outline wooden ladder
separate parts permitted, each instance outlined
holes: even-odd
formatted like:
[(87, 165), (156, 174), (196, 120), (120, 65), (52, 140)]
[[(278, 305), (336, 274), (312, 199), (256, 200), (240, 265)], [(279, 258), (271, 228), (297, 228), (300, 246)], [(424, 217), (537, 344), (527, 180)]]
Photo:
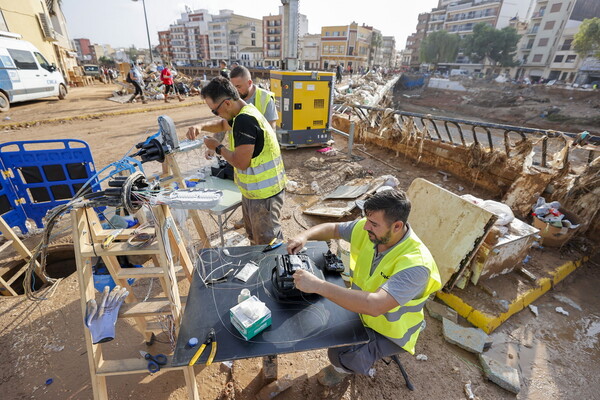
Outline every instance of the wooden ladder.
[[(193, 267), (183, 241), (168, 207), (161, 205), (152, 208), (156, 224), (154, 228), (147, 228), (145, 233), (156, 234), (155, 240), (143, 247), (135, 247), (127, 242), (133, 233), (134, 229), (124, 229), (107, 248), (102, 248), (102, 243), (114, 230), (103, 229), (94, 209), (88, 208), (75, 209), (71, 213), (73, 228), (73, 237), (80, 290), (82, 312), (85, 316), (87, 301), (95, 298), (96, 292), (94, 287), (92, 258), (101, 257), (115, 282), (129, 290), (129, 295), (120, 309), (119, 318), (134, 318), (137, 328), (143, 335), (147, 344), (152, 343), (152, 334), (163, 331), (160, 324), (148, 319), (166, 315), (172, 315), (176, 334), (178, 333), (182, 315), (182, 301), (177, 284), (177, 276), (186, 276), (191, 282)], [(141, 357), (132, 359), (104, 360), (101, 344), (93, 344), (89, 330), (84, 325), (84, 331), (93, 390), (94, 400), (108, 400), (106, 376), (142, 373), (148, 373), (147, 366), (148, 362)], [(128, 282), (129, 278), (141, 279), (158, 278), (166, 297), (151, 298), (146, 301), (139, 301)], [(193, 366), (176, 367), (171, 365), (172, 357), (169, 356), (167, 365), (161, 367), (161, 371), (179, 369), (183, 370), (189, 398), (195, 400), (200, 399)], [(138, 268), (121, 268), (116, 257), (123, 255), (149, 255), (154, 266)]]
[[(0, 230), (1, 234), (7, 241), (0, 246), (0, 256), (7, 249), (12, 246), (25, 262), (25, 265), (20, 268), (17, 272), (8, 279), (5, 280), (2, 276), (5, 271), (0, 270), (0, 287), (4, 287), (12, 296), (17, 296), (18, 294), (11, 286), (19, 277), (25, 273), (28, 267), (28, 264), (32, 257), (32, 254), (2, 217), (0, 217)], [(39, 264), (36, 259), (35, 263), (36, 267), (35, 272), (38, 277), (43, 283), (48, 283), (41, 271)]]

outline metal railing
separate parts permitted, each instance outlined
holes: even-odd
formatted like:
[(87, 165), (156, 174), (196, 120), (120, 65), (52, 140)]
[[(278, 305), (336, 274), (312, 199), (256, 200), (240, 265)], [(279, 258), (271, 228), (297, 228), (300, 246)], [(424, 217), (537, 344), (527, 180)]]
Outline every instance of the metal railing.
[[(580, 135), (574, 133), (523, 127), (453, 118), (393, 110), (394, 114), (399, 115), (402, 125), (411, 118), (418, 129), (427, 128), (430, 140), (460, 146), (467, 147), (475, 143), (487, 148), (491, 151), (502, 148), (508, 159), (515, 144), (512, 139), (516, 136), (522, 140), (530, 139), (535, 141), (534, 148), (539, 151), (533, 161), (543, 167), (548, 167), (548, 155), (550, 151), (559, 151), (565, 144), (564, 137), (575, 139)], [(384, 112), (389, 113), (389, 109), (359, 105), (346, 105), (336, 104), (333, 109), (342, 113), (350, 111), (359, 117), (362, 122), (372, 124), (377, 128), (381, 127)], [(576, 150), (581, 152), (578, 159), (584, 163), (589, 163), (596, 157), (600, 155), (600, 137), (591, 135), (588, 144), (585, 148), (571, 147), (571, 152)], [(587, 157), (580, 156), (588, 151)]]

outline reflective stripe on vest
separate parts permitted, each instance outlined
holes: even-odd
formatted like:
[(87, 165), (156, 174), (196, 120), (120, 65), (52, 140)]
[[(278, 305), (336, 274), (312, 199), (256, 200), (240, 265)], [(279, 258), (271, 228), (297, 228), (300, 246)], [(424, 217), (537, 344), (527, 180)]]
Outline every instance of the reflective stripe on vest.
[(406, 304), (393, 308), (386, 313), (377, 317), (361, 314), (361, 318), (365, 325), (386, 336), (391, 338), (408, 352), (414, 355), (414, 349), (424, 317), (423, 308), (428, 296), (441, 288), (441, 281), (438, 269), (433, 258), (425, 246), (413, 232), (390, 250), (382, 259), (371, 275), (371, 267), (374, 255), (374, 246), (368, 237), (368, 233), (363, 229), (367, 219), (361, 219), (353, 229), (351, 239), (350, 269), (352, 270), (352, 288), (375, 293), (392, 275), (402, 270), (416, 266), (423, 266), (429, 270), (429, 278), (424, 292), (417, 298), (410, 300)]
[(264, 115), (266, 113), (268, 104), (273, 97), (273, 93), (270, 92), (255, 86), (255, 91), (254, 104), (257, 109)]
[[(287, 179), (276, 135), (271, 126), (253, 104), (248, 104), (242, 108), (239, 114), (246, 114), (252, 116), (257, 120), (259, 126), (264, 133), (264, 145), (261, 153), (257, 156), (251, 159), (249, 167), (244, 170), (235, 169), (234, 180), (243, 196), (249, 199), (264, 199), (277, 194), (284, 189)], [(235, 119), (234, 117), (233, 126), (229, 133), (230, 150), (234, 151), (235, 147), (233, 131), (235, 124)]]

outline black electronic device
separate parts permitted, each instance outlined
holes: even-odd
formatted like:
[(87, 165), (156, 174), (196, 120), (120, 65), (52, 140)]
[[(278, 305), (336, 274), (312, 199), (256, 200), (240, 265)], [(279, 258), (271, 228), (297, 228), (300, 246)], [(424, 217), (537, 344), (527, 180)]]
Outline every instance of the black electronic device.
[(273, 268), (272, 277), (273, 292), (278, 300), (282, 300), (305, 297), (309, 296), (309, 294), (304, 293), (294, 287), (294, 282), (293, 275), (297, 270), (302, 269), (314, 274), (323, 279), (322, 272), (316, 267), (311, 259), (307, 255), (300, 254), (284, 255), (277, 255), (275, 259), (277, 265)]
[(343, 263), (340, 258), (329, 250), (328, 252), (323, 254), (325, 260), (324, 269), (325, 272), (334, 273), (342, 273), (345, 269)]
[(224, 159), (218, 159), (218, 167), (211, 167), (211, 175), (219, 178), (224, 179), (234, 180), (234, 173), (233, 166)]

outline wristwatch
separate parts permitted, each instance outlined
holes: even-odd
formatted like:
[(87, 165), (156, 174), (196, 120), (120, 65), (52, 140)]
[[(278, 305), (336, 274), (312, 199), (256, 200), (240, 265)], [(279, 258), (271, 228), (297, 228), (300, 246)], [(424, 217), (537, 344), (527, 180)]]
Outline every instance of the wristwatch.
[(223, 144), (219, 144), (215, 149), (216, 154), (221, 155), (221, 149), (225, 147)]

